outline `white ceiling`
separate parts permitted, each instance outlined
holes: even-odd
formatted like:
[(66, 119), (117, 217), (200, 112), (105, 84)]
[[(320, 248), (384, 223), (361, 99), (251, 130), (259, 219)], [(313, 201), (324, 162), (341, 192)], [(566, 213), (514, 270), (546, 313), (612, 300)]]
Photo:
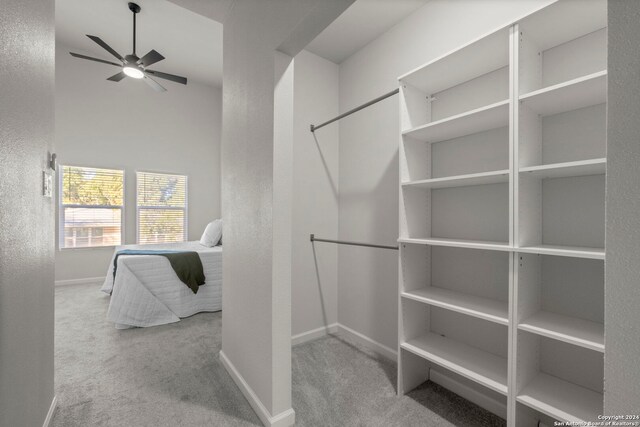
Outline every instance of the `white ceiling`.
[[(138, 0), (142, 10), (137, 16), (137, 55), (141, 57), (153, 48), (167, 58), (150, 67), (155, 70), (183, 76), (198, 82), (220, 87), (222, 83), (222, 24), (214, 21), (164, 0)], [(70, 48), (75, 52), (111, 61), (116, 59), (88, 38), (86, 34), (98, 36), (123, 56), (132, 52), (132, 15), (127, 6), (128, 0), (56, 0), (56, 40), (66, 48)], [(104, 79), (114, 74), (108, 65), (104, 65), (105, 70)], [(168, 88), (176, 83), (160, 79), (161, 84)]]
[[(137, 16), (137, 53), (140, 57), (153, 48), (167, 58), (151, 67), (156, 70), (184, 76), (191, 80), (219, 87), (222, 85), (222, 24), (165, 0), (137, 0), (143, 11)], [(63, 49), (68, 48), (79, 53), (113, 61), (113, 57), (85, 36), (87, 34), (98, 36), (123, 56), (132, 51), (132, 15), (127, 6), (128, 0), (56, 0), (56, 39)], [(400, 21), (430, 0), (356, 0), (348, 9), (307, 46), (307, 50), (336, 63), (340, 63), (391, 28)], [(222, 16), (235, 0), (201, 0), (203, 9), (216, 7)], [(104, 78), (113, 74), (106, 64)], [(167, 87), (175, 83), (162, 80)]]
[(306, 49), (322, 57), (339, 64), (353, 54), (387, 31), (403, 19), (425, 4), (428, 0), (357, 0), (351, 6), (308, 45)]

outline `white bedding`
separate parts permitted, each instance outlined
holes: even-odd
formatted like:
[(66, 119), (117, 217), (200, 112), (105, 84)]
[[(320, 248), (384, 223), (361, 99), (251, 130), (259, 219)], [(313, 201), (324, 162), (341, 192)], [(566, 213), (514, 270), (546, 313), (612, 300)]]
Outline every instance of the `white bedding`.
[[(140, 245), (125, 245), (116, 247), (107, 272), (106, 278), (101, 290), (111, 295), (107, 318), (116, 324), (116, 328), (121, 329), (153, 326), (176, 322), (183, 318), (201, 312), (221, 310), (222, 288), (222, 246), (208, 248), (196, 241), (183, 243)], [(188, 286), (180, 281), (168, 260), (164, 256), (144, 255), (122, 255), (118, 257), (117, 275), (114, 284), (113, 262), (116, 252), (125, 249), (158, 250), (181, 250), (198, 252), (202, 261), (206, 283), (199, 287), (198, 293), (194, 294)]]

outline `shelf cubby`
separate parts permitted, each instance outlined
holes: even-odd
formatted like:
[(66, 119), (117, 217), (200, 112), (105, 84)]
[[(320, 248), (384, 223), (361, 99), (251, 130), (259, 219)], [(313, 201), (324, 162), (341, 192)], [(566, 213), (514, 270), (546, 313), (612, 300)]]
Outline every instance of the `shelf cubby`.
[(413, 353), (431, 362), (450, 370), (459, 375), (476, 382), (502, 394), (507, 395), (507, 358), (497, 356), (434, 333), (427, 333), (400, 345), (402, 349)]
[(467, 111), (413, 128), (403, 132), (403, 135), (417, 140), (429, 143), (434, 143), (460, 137), (506, 126), (509, 120), (509, 100), (507, 99)]
[(604, 258), (604, 226), (605, 174), (547, 178), (533, 174), (527, 174), (519, 180), (518, 217), (518, 232), (519, 252), (600, 259)]
[(548, 416), (553, 419), (562, 422), (596, 420), (601, 413), (603, 398), (602, 394), (546, 374), (538, 374), (522, 391), (517, 397), (517, 401)]
[(607, 74), (606, 70), (604, 70), (564, 82), (519, 96), (521, 104), (543, 117), (554, 115), (568, 111), (575, 110), (595, 105), (606, 103)]
[[(516, 398), (517, 402), (543, 414), (551, 419), (563, 422), (597, 421), (597, 417), (603, 411), (603, 357), (601, 353), (520, 331), (518, 335), (518, 356), (517, 391)], [(524, 420), (518, 420), (518, 425), (528, 425)]]
[(597, 170), (596, 164), (606, 162), (606, 104), (602, 103), (549, 116), (542, 117), (525, 105), (521, 105), (519, 109), (518, 158), (517, 164), (520, 172), (535, 170), (538, 167), (565, 169), (570, 168), (578, 170), (592, 168), (593, 171)]
[[(440, 57), (400, 77), (403, 102), (406, 106), (402, 124), (402, 130), (414, 129), (430, 123), (442, 122), (446, 123), (449, 119), (470, 111), (480, 109), (508, 99), (509, 95), (509, 28), (503, 28)], [(451, 131), (450, 127), (436, 126), (435, 133), (440, 130)], [(461, 120), (464, 126), (465, 120)]]
[(503, 325), (508, 325), (509, 271), (509, 253), (451, 247), (402, 244), (402, 267), (401, 298), (444, 309)]
[[(414, 324), (413, 328), (406, 329), (400, 345), (401, 353), (400, 357), (405, 358), (405, 351), (417, 356), (430, 364), (436, 365), (505, 396), (508, 392), (507, 369), (507, 330), (505, 326), (472, 318), (464, 315), (409, 299), (402, 299), (401, 304), (405, 307), (403, 322)], [(484, 339), (480, 339), (478, 332), (484, 333)]]
[(600, 260), (573, 258), (565, 258), (553, 256), (518, 253), (517, 273), (518, 277), (517, 326), (519, 330), (599, 352), (604, 352), (604, 263)]
[[(558, 97), (559, 104), (570, 102), (575, 97), (592, 95), (578, 92), (578, 87), (571, 87), (575, 84), (583, 85), (584, 89), (606, 89), (606, 80), (601, 76), (590, 83), (586, 77), (602, 72), (607, 67), (606, 0), (596, 0), (581, 4), (579, 14), (574, 10), (575, 6), (566, 1), (560, 1), (531, 15), (518, 23), (519, 36), (519, 94), (523, 95), (538, 91), (554, 97), (553, 92), (567, 91), (568, 100)], [(597, 86), (589, 86), (592, 82)], [(600, 90), (598, 94), (605, 93)]]
[(555, 313), (539, 311), (519, 324), (518, 328), (522, 330), (537, 334), (594, 350), (604, 352), (604, 324)]

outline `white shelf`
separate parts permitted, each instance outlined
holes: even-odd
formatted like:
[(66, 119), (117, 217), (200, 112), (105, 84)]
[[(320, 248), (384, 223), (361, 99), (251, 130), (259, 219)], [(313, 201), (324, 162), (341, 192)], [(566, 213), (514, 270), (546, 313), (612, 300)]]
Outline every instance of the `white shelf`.
[[(533, 39), (538, 49), (543, 51), (575, 39), (603, 28), (607, 27), (607, 1), (582, 1), (578, 2), (564, 1), (559, 1), (547, 6), (520, 21), (520, 31), (528, 38)], [(580, 9), (576, 14), (576, 4)]]
[(563, 246), (542, 244), (540, 245), (521, 247), (514, 250), (523, 253), (530, 253), (544, 255), (562, 256), (580, 258), (605, 260), (605, 252), (603, 248), (576, 247), (570, 246)]
[(429, 361), (485, 386), (503, 395), (507, 395), (507, 360), (492, 354), (433, 333), (428, 334), (401, 344), (401, 348), (411, 352)]
[(442, 188), (450, 188), (468, 186), (483, 185), (499, 183), (505, 183), (509, 181), (509, 169), (503, 170), (479, 173), (437, 178), (402, 183), (402, 187), (409, 188), (435, 189)]
[(453, 311), (500, 324), (508, 325), (508, 308), (506, 302), (470, 295), (441, 288), (435, 287), (427, 287), (421, 289), (403, 292), (402, 297)]
[(426, 124), (416, 128), (404, 132), (403, 135), (418, 140), (430, 143), (434, 143), (459, 137), (481, 132), (488, 130), (507, 126), (509, 121), (509, 100), (504, 100), (499, 102), (440, 120)]
[(597, 416), (602, 414), (603, 404), (603, 395), (593, 391), (549, 375), (540, 373), (527, 385), (517, 397), (517, 401), (560, 421), (597, 421)]
[(509, 65), (509, 28), (507, 27), (488, 35), (479, 38), (470, 43), (437, 58), (420, 67), (401, 76), (399, 80), (415, 87), (430, 95)]
[(604, 158), (586, 160), (560, 163), (526, 167), (520, 168), (520, 173), (526, 174), (526, 176), (540, 179), (585, 176), (590, 175), (606, 174), (606, 159)]
[(607, 90), (607, 71), (605, 70), (555, 85), (551, 86), (520, 96), (520, 101), (526, 106), (543, 116), (554, 115), (562, 112), (574, 110), (606, 102)]
[(508, 243), (504, 242), (479, 241), (475, 240), (452, 239), (438, 238), (428, 238), (424, 239), (414, 238), (399, 238), (398, 243), (418, 244), (422, 245), (439, 246), (454, 247), (489, 250), (504, 251), (513, 251), (513, 248)]
[(518, 326), (519, 329), (554, 339), (600, 352), (604, 352), (604, 325), (599, 323), (549, 312), (540, 311), (526, 319)]

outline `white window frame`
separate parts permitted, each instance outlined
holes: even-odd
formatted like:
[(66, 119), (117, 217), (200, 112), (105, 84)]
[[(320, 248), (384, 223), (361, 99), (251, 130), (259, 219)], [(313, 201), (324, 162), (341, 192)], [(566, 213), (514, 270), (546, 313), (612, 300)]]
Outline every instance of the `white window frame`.
[[(121, 211), (120, 220), (121, 218), (120, 231), (120, 245), (124, 245), (125, 233), (125, 216), (126, 194), (126, 169), (100, 166), (87, 166), (67, 165), (57, 164), (58, 176), (58, 248), (60, 251), (75, 250), (88, 250), (104, 248), (115, 248), (117, 245), (102, 245), (78, 247), (68, 247), (64, 246), (65, 232), (64, 227), (65, 221), (64, 208), (102, 208), (115, 209), (119, 208)], [(96, 205), (68, 204), (63, 203), (64, 197), (63, 190), (64, 166), (75, 168), (98, 169), (114, 170), (122, 172), (123, 176), (122, 205), (118, 206)]]
[[(140, 244), (140, 209), (177, 210), (184, 210), (183, 231), (183, 242), (188, 241), (188, 212), (189, 202), (188, 198), (189, 190), (189, 179), (188, 175), (174, 172), (164, 172), (145, 170), (136, 170), (136, 184), (135, 182), (136, 189), (136, 244)], [(142, 173), (165, 175), (171, 175), (180, 176), (185, 178), (185, 208), (160, 206), (140, 206), (139, 199), (138, 182), (139, 174)]]

